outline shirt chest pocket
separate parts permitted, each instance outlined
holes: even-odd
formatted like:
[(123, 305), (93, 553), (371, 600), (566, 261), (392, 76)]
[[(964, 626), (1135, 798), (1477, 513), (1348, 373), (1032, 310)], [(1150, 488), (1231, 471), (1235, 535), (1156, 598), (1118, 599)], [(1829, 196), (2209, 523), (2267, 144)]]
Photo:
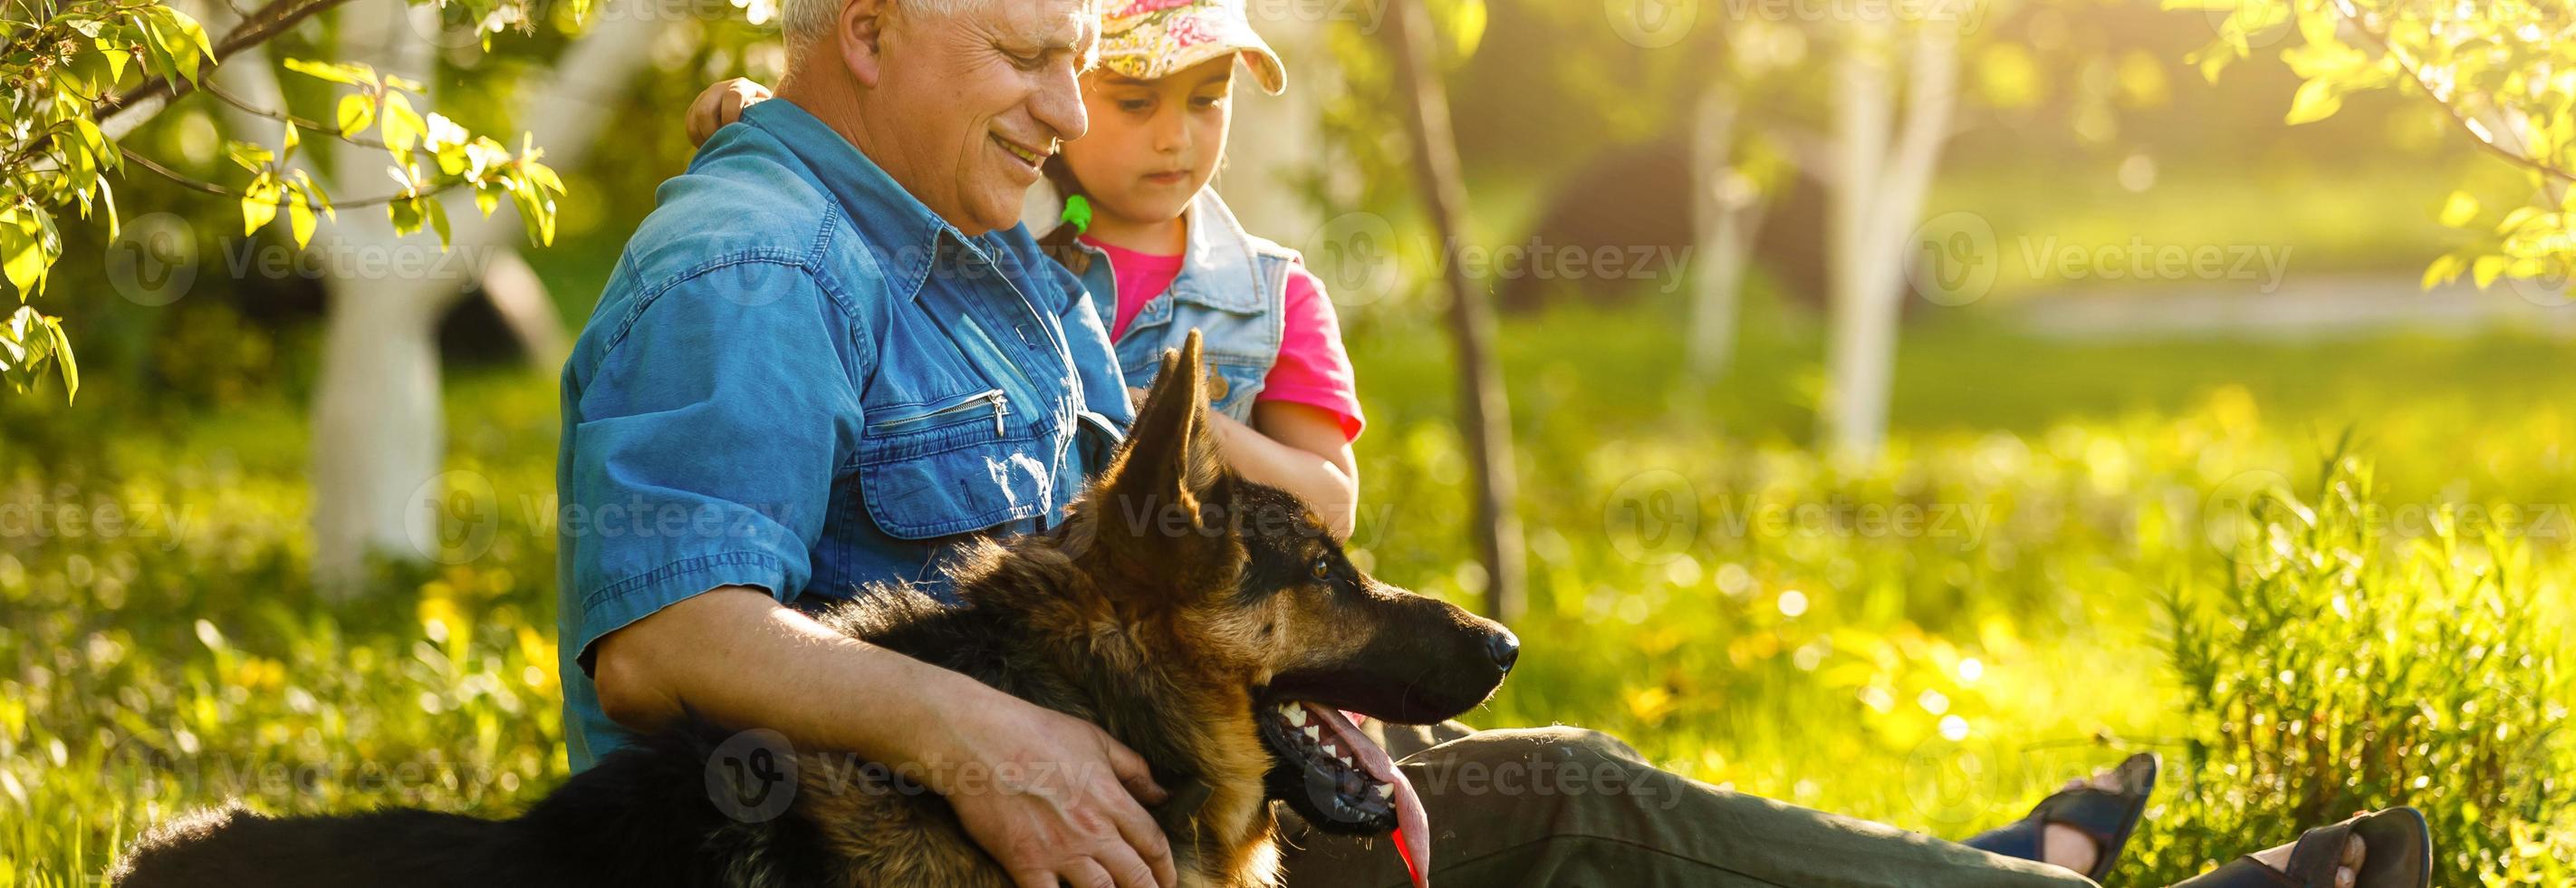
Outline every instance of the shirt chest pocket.
[[(1251, 408), (1265, 384), (1276, 357), (1265, 358), (1209, 351), (1204, 356), (1207, 366), (1206, 392), (1212, 409), (1244, 422), (1251, 422)], [(1158, 349), (1145, 358), (1125, 365), (1122, 369), (1128, 385), (1139, 388), (1150, 388), (1160, 371), (1160, 353)]]
[(1054, 505), (1055, 435), (1047, 422), (1014, 414), (1016, 406), (1001, 390), (966, 392), (912, 403), (870, 408), (857, 455), (858, 497), (868, 518), (892, 538), (918, 540), (974, 531), (1043, 514)]
[(1219, 305), (1200, 297), (1202, 290), (1178, 290), (1150, 307), (1118, 342), (1117, 349), (1127, 385), (1147, 389), (1159, 373), (1162, 353), (1182, 347), (1192, 329), (1201, 333), (1208, 372), (1207, 393), (1211, 407), (1240, 421), (1250, 422), (1252, 408), (1276, 359), (1281, 340), (1280, 320), (1275, 313), (1261, 311), (1257, 303)]

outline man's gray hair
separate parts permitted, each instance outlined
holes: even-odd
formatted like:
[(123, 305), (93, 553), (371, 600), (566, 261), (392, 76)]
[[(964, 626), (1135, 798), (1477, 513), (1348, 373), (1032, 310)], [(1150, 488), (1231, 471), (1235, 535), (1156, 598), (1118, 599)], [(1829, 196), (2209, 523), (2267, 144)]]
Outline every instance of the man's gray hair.
[[(781, 0), (780, 20), (784, 37), (791, 54), (798, 52), (806, 45), (828, 33), (848, 0)], [(894, 4), (907, 14), (946, 16), (981, 5), (989, 0), (894, 0)]]

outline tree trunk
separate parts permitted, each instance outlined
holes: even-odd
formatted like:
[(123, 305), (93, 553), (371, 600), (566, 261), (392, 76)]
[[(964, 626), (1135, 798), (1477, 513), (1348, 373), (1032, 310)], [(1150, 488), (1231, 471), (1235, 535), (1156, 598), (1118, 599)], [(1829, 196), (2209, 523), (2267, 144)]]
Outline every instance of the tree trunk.
[[(1443, 277), (1450, 299), (1447, 315), (1459, 362), (1462, 430), (1470, 451), (1480, 546), (1487, 579), (1486, 612), (1505, 623), (1517, 620), (1525, 608), (1523, 533), (1516, 512), (1516, 482), (1508, 398), (1491, 347), (1493, 321), (1489, 307), (1471, 284), (1461, 263), (1443, 262)], [(1384, 30), (1396, 71), (1395, 87), (1405, 105), (1417, 178), (1427, 217), (1444, 249), (1461, 242), (1459, 221), (1467, 207), (1443, 89), (1436, 66), (1430, 20), (1422, 0), (1396, 0), (1388, 9)]]
[(1955, 106), (1956, 34), (1935, 25), (1907, 31), (1909, 67), (1902, 133), (1891, 146), (1889, 133), (1899, 104), (1888, 63), (1898, 32), (1881, 20), (1875, 29), (1864, 28), (1836, 57), (1833, 84), (1835, 145), (1828, 231), (1831, 320), (1823, 444), (1838, 456), (1873, 459), (1885, 442), (1907, 242), (1920, 213)]
[[(312, 418), (315, 561), (316, 579), (324, 589), (342, 596), (362, 591), (367, 553), (379, 553), (411, 561), (439, 554), (408, 535), (415, 509), (428, 508), (444, 498), (428, 484), (441, 473), (444, 459), (442, 391), (436, 336), (437, 322), (461, 294), (464, 281), (442, 275), (423, 279), (363, 280), (335, 277), (327, 280), (329, 305), (319, 384)], [(350, 242), (388, 244), (395, 250), (434, 250), (435, 246), (390, 239), (390, 224), (377, 218), (383, 241), (352, 231)]]
[(532, 369), (548, 375), (558, 372), (569, 353), (570, 341), (561, 317), (544, 282), (516, 249), (499, 249), (480, 275), (480, 289), (522, 348)]
[[(411, 257), (447, 273), (327, 279), (330, 303), (319, 388), (313, 410), (315, 567), (317, 582), (340, 595), (358, 592), (369, 553), (414, 560), (444, 555), (434, 537), (413, 535), (423, 511), (441, 505), (446, 492), (434, 483), (444, 467), (443, 412), (436, 338), (437, 325), (467, 286), (482, 276), (507, 288), (534, 280), (508, 247), (523, 235), (516, 213), (505, 206), (486, 219), (460, 196), (446, 202), (453, 234), (444, 263), (434, 234), (424, 231), (397, 238), (381, 209), (358, 209), (316, 236), (316, 242), (357, 255)], [(577, 167), (596, 142), (609, 114), (647, 58), (635, 48), (648, 43), (665, 17), (601, 7), (593, 9), (594, 24), (568, 47), (550, 72), (531, 73), (517, 92), (525, 98), (512, 115), (547, 151), (546, 162), (560, 171)], [(406, 30), (405, 14), (437, 15), (435, 6), (406, 7), (397, 0), (365, 0), (344, 11), (340, 28), (345, 59), (379, 61), (378, 70), (426, 74), (421, 31)], [(338, 183), (381, 181), (383, 160), (363, 150), (344, 148)], [(505, 294), (504, 314), (552, 310), (539, 295)], [(523, 317), (511, 325), (540, 344), (546, 339), (543, 320)], [(541, 367), (560, 360), (561, 348), (530, 350)]]
[(1749, 267), (1751, 250), (1767, 208), (1767, 199), (1736, 167), (1730, 151), (1740, 104), (1729, 83), (1712, 84), (1700, 103), (1693, 135), (1691, 161), (1693, 219), (1699, 258), (1685, 359), (1693, 377), (1704, 384), (1722, 379), (1732, 361), (1740, 311), (1740, 295)]

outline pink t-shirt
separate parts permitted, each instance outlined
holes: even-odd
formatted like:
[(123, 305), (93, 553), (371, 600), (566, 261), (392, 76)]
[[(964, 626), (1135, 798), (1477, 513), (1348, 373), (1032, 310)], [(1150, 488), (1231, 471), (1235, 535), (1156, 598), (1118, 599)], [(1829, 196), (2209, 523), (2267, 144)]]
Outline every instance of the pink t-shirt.
[[(1279, 401), (1314, 406), (1336, 415), (1347, 440), (1355, 440), (1365, 425), (1356, 395), (1355, 378), (1339, 332), (1337, 316), (1318, 279), (1299, 265), (1292, 267), (1285, 288), (1283, 336), (1279, 354), (1256, 401)], [(1123, 337), (1133, 320), (1151, 300), (1167, 292), (1182, 268), (1185, 256), (1143, 253), (1085, 237), (1081, 240), (1106, 254), (1116, 279), (1116, 307), (1110, 331), (1113, 341)]]

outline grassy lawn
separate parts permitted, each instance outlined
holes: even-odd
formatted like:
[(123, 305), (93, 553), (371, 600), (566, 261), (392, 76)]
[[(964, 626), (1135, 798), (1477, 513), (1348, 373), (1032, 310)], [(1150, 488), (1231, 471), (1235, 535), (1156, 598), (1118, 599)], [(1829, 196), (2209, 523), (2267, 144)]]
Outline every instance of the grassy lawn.
[[(1533, 584), (1522, 667), (1476, 724), (1576, 723), (1615, 732), (1678, 772), (1762, 794), (1957, 837), (2017, 816), (2049, 784), (2136, 747), (2228, 772), (2174, 793), (2127, 874), (2162, 878), (2284, 827), (2254, 814), (2298, 806), (2409, 801), (2445, 811), (2465, 852), (2445, 874), (2487, 873), (2495, 884), (2565, 884), (2571, 754), (2558, 734), (2570, 688), (2557, 670), (2576, 572), (2576, 471), (2576, 386), (2561, 345), (2503, 335), (2468, 341), (2398, 337), (2323, 346), (2216, 344), (2054, 345), (1957, 319), (1908, 330), (1888, 456), (1867, 464), (1820, 460), (1803, 450), (1821, 360), (1808, 323), (1758, 312), (1739, 369), (1715, 385), (1682, 378), (1678, 327), (1654, 305), (1620, 314), (1569, 308), (1504, 330)], [(478, 371), (450, 383), (451, 489), (494, 530), (490, 545), (457, 564), (385, 567), (370, 598), (326, 601), (306, 581), (304, 442), (298, 405), (271, 398), (128, 431), (118, 416), (62, 414), (42, 440), (84, 442), (0, 469), (0, 518), (80, 512), (91, 527), (0, 536), (0, 885), (81, 884), (136, 830), (177, 810), (234, 797), (265, 811), (321, 811), (400, 803), (496, 815), (512, 812), (563, 775), (552, 621), (554, 382), (517, 371)], [(1466, 534), (1465, 460), (1450, 421), (1449, 359), (1434, 330), (1382, 321), (1353, 332), (1371, 426), (1360, 447), (1367, 507), (1354, 544), (1381, 578), (1468, 603), (1482, 586)], [(2247, 713), (2337, 730), (2336, 750), (2416, 736), (2424, 760), (2404, 775), (2352, 775), (2279, 751)], [(2418, 563), (2418, 541), (2442, 503), (2560, 509)], [(2286, 480), (2310, 515), (2252, 524), (2232, 518), (2257, 481)], [(2393, 678), (2334, 656), (2412, 661), (2476, 626), (2480, 654)], [(2389, 535), (2326, 540), (2343, 493), (2396, 519)], [(2432, 683), (2465, 695), (2471, 713), (2337, 692)], [(2319, 479), (2346, 428), (2376, 474)], [(2306, 602), (2275, 637), (2245, 637), (2263, 602)], [(2209, 663), (2176, 654), (2213, 635), (2232, 641)], [(2513, 769), (2502, 782), (2471, 779), (2490, 764)], [(2462, 618), (2506, 607), (2510, 622)]]

